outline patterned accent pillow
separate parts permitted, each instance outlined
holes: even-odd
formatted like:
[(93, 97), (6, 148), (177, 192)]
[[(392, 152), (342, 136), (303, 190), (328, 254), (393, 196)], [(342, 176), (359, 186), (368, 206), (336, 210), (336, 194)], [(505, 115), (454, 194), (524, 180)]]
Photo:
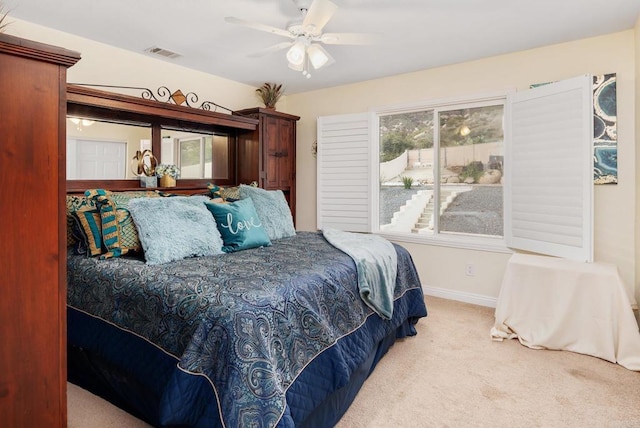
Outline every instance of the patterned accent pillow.
[(70, 214), (75, 224), (73, 228), (77, 241), (74, 247), (75, 252), (79, 254), (85, 254), (88, 256), (97, 256), (102, 254), (102, 229), (100, 212), (97, 209), (85, 208), (74, 211)]
[[(212, 183), (208, 183), (207, 188), (209, 189), (210, 197), (213, 199), (222, 198), (226, 202), (232, 202), (241, 199), (240, 192), (240, 186), (228, 187), (221, 187)], [(257, 187), (257, 182), (253, 181), (250, 185), (252, 187)]]
[(232, 202), (236, 201), (240, 199), (239, 191), (239, 187), (235, 187), (221, 188), (220, 193), (224, 201), (231, 202)]
[(223, 243), (212, 216), (203, 204), (210, 199), (206, 196), (177, 196), (168, 198), (139, 198), (131, 201), (129, 206), (134, 220), (139, 232), (147, 265), (155, 265), (194, 256), (202, 256), (222, 254), (222, 247)]
[(217, 199), (222, 198), (223, 200), (221, 192), (222, 188), (219, 186), (212, 183), (208, 183), (207, 185), (208, 191), (209, 189), (210, 197), (213, 199)]
[(102, 189), (90, 189), (84, 192), (86, 196), (94, 201), (100, 212), (102, 224), (102, 232), (103, 244), (107, 251), (100, 258), (118, 257), (132, 251), (141, 251), (142, 249), (137, 230), (128, 207), (129, 202), (133, 199), (145, 197), (150, 198), (159, 198), (161, 195), (154, 191), (140, 191), (112, 192)]
[(243, 185), (240, 185), (239, 193), (242, 199), (250, 198), (253, 202), (257, 213), (270, 239), (275, 240), (296, 235), (295, 227), (289, 206), (282, 191), (278, 190), (268, 191), (261, 188)]
[(73, 231), (76, 223), (72, 215), (72, 213), (80, 209), (91, 208), (95, 208), (95, 203), (91, 200), (87, 199), (84, 195), (66, 195), (66, 210), (67, 232), (67, 247), (74, 247), (77, 251), (79, 242)]
[(254, 207), (253, 203), (250, 199), (246, 199), (228, 203), (215, 203), (208, 201), (205, 204), (214, 217), (219, 231), (224, 243), (222, 250), (228, 253), (253, 248), (272, 245), (269, 238), (262, 225)]

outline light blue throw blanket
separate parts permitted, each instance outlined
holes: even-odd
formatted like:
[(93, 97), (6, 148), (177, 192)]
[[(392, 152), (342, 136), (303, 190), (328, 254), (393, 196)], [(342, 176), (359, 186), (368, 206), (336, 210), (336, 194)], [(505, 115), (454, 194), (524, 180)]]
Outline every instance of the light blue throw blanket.
[(335, 247), (346, 253), (354, 260), (357, 269), (359, 293), (364, 302), (373, 310), (384, 319), (391, 319), (394, 305), (393, 297), (397, 273), (397, 254), (393, 244), (384, 238), (376, 235), (346, 232), (335, 229), (326, 229), (322, 231), (326, 240)]

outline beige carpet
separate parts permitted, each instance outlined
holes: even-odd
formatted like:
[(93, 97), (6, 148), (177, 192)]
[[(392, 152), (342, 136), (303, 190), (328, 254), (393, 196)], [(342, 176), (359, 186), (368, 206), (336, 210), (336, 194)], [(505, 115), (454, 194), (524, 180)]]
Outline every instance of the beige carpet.
[[(493, 309), (427, 296), (429, 316), (418, 323), (418, 336), (398, 341), (364, 385), (351, 407), (338, 424), (338, 428), (381, 427), (640, 427), (640, 374), (593, 357), (562, 351), (530, 350), (516, 341), (492, 342), (488, 334), (493, 323)], [(68, 393), (69, 401), (68, 426), (74, 428), (143, 427), (147, 425), (70, 383)]]

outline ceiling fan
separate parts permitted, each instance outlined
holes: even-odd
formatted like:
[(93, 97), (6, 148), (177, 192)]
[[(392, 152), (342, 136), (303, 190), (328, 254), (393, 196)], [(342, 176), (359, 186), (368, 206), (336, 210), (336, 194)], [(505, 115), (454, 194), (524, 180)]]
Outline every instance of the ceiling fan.
[(270, 46), (250, 56), (260, 56), (289, 48), (286, 55), (289, 67), (297, 71), (301, 71), (304, 76), (310, 78), (311, 67), (316, 70), (324, 66), (331, 64), (335, 61), (322, 45), (363, 45), (372, 43), (374, 37), (370, 34), (360, 33), (323, 33), (322, 31), (337, 9), (336, 5), (329, 0), (292, 0), (300, 11), (300, 17), (289, 22), (285, 29), (248, 21), (233, 17), (226, 17), (225, 22), (237, 24), (289, 38), (292, 40)]

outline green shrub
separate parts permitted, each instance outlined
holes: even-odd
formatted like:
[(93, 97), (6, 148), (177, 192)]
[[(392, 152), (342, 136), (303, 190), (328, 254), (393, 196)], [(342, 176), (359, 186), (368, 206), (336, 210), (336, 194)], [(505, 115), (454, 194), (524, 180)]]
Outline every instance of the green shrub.
[(411, 188), (413, 184), (414, 180), (412, 177), (406, 176), (402, 176), (401, 178), (405, 189), (411, 189)]
[(478, 183), (480, 178), (483, 174), (484, 168), (482, 162), (478, 161), (474, 161), (465, 166), (464, 166), (459, 176), (461, 181), (463, 181), (469, 177), (473, 178), (474, 182)]

